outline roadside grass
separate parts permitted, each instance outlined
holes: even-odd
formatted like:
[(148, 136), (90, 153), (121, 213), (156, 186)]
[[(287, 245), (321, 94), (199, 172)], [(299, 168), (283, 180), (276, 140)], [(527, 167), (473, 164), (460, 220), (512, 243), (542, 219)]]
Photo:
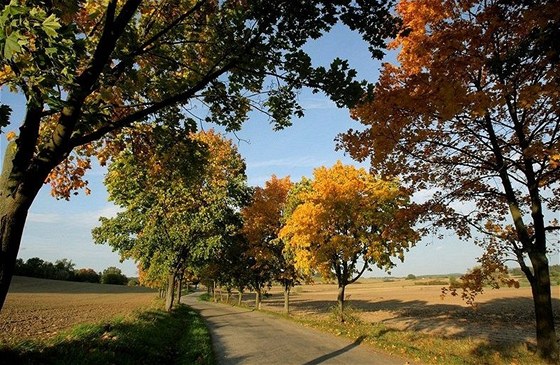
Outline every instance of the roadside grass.
[(477, 365), (481, 364), (494, 365), (519, 365), (523, 364), (546, 365), (546, 362), (541, 360), (523, 344), (505, 346), (489, 342), (483, 339), (463, 338), (448, 338), (417, 332), (400, 330), (388, 327), (381, 323), (366, 323), (360, 320), (358, 311), (348, 308), (349, 313), (345, 313), (346, 323), (340, 323), (335, 310), (328, 318), (318, 316), (291, 317), (296, 321), (305, 325), (352, 339), (362, 338), (364, 343), (368, 343), (385, 352), (426, 364), (449, 365)]
[[(345, 323), (339, 322), (340, 315), (337, 306), (332, 307), (328, 316), (308, 314), (301, 316), (291, 314), (287, 316), (279, 312), (264, 310), (262, 312), (278, 317), (294, 321), (300, 324), (354, 340), (359, 339), (384, 352), (424, 364), (443, 365), (518, 365), (528, 364), (537, 365), (548, 365), (524, 345), (526, 344), (504, 345), (489, 342), (483, 339), (467, 338), (447, 338), (431, 334), (427, 334), (415, 331), (408, 331), (391, 328), (381, 323), (368, 323), (360, 320), (360, 311), (348, 305), (345, 309), (344, 315)], [(202, 294), (199, 300), (211, 301), (211, 296)]]
[(69, 364), (83, 365), (90, 364), (197, 364), (213, 365), (215, 362), (209, 333), (203, 321), (197, 312), (186, 306), (179, 306), (170, 313), (166, 312), (159, 308), (136, 313), (128, 317), (117, 317), (112, 320), (93, 324), (80, 324), (51, 339), (26, 341), (0, 344), (0, 364)]

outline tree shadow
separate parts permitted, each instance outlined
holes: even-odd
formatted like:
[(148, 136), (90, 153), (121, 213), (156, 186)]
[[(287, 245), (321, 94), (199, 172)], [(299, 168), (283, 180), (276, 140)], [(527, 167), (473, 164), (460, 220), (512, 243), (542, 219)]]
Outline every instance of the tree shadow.
[(182, 336), (186, 331), (190, 331), (190, 324), (198, 318), (193, 310), (182, 306), (170, 313), (152, 310), (139, 314), (134, 322), (119, 322), (82, 325), (46, 343), (35, 341), (25, 341), (13, 346), (0, 343), (0, 364), (12, 365), (17, 364), (25, 365), (76, 364), (164, 364), (191, 363), (206, 364), (211, 362), (205, 360), (202, 352), (185, 355), (182, 350), (185, 346)]
[[(519, 346), (530, 350), (534, 347), (535, 339), (535, 322), (533, 300), (529, 297), (517, 297), (513, 298), (498, 298), (479, 303), (475, 308), (459, 304), (447, 303), (432, 303), (422, 300), (403, 300), (391, 299), (375, 301), (349, 299), (347, 305), (355, 309), (355, 314), (359, 315), (365, 322), (385, 324), (388, 328), (436, 335), (444, 338), (457, 339), (471, 338), (483, 340), (473, 350), (473, 355), (488, 353), (498, 353), (504, 358), (514, 360), (511, 356), (511, 348)], [(292, 310), (304, 313), (313, 313), (323, 315), (327, 315), (336, 304), (335, 298), (328, 300), (299, 299), (296, 295), (290, 302)], [(263, 302), (266, 306), (277, 308), (283, 306), (283, 297), (278, 294), (273, 294)], [(554, 297), (552, 301), (556, 326), (560, 328), (560, 299)], [(383, 331), (376, 331), (378, 337), (383, 335)], [(380, 320), (371, 320), (371, 318), (385, 318)]]
[(340, 355), (353, 349), (361, 344), (365, 338), (365, 336), (361, 336), (358, 338), (352, 343), (340, 349), (327, 354), (323, 355), (305, 363), (302, 365), (317, 365)]

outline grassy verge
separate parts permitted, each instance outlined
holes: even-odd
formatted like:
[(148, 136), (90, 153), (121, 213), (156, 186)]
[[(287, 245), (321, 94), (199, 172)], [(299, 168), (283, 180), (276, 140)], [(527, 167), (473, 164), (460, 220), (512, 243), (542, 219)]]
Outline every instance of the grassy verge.
[[(360, 339), (363, 343), (367, 343), (387, 353), (403, 357), (418, 363), (440, 365), (519, 365), (524, 364), (547, 365), (522, 343), (506, 346), (480, 339), (468, 338), (446, 338), (426, 333), (399, 330), (387, 326), (381, 323), (365, 323), (360, 318), (360, 312), (349, 307), (345, 312), (345, 323), (341, 323), (336, 319), (340, 317), (334, 309), (330, 316), (312, 315), (300, 316), (294, 315), (286, 316), (280, 313), (272, 311), (262, 311), (272, 315), (285, 318), (320, 330), (351, 339)], [(210, 296), (201, 297), (200, 300), (211, 300)]]
[(354, 339), (360, 338), (364, 343), (368, 343), (388, 353), (401, 356), (425, 364), (450, 365), (473, 365), (486, 364), (490, 365), (545, 364), (539, 358), (526, 348), (526, 344), (520, 344), (504, 346), (481, 339), (467, 338), (446, 338), (418, 332), (398, 330), (388, 327), (381, 323), (366, 323), (359, 320), (358, 315), (354, 313), (347, 316), (347, 320), (344, 324), (339, 322), (333, 317), (329, 318), (321, 317), (293, 317), (296, 321), (308, 326), (330, 332), (336, 335)]
[(170, 313), (157, 309), (141, 312), (126, 318), (117, 318), (109, 322), (79, 325), (49, 340), (41, 341), (27, 341), (9, 344), (0, 344), (0, 364), (133, 364), (214, 364), (214, 357), (212, 352), (211, 339), (207, 329), (197, 312), (185, 306), (180, 306)]

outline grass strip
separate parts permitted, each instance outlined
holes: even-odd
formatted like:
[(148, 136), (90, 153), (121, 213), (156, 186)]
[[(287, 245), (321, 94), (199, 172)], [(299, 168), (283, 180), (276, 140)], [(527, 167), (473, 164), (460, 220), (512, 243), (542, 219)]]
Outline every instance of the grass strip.
[(215, 363), (209, 332), (198, 313), (189, 307), (179, 306), (170, 313), (157, 309), (140, 312), (126, 318), (116, 318), (108, 322), (78, 325), (52, 339), (40, 341), (25, 341), (13, 344), (0, 344), (0, 364), (58, 364), (62, 365), (69, 364), (121, 364), (125, 365), (140, 364), (192, 364), (211, 365)]
[[(278, 312), (266, 310), (262, 312), (294, 321), (308, 327), (312, 327), (323, 331), (354, 340), (360, 339), (361, 343), (367, 343), (380, 350), (389, 354), (400, 356), (418, 363), (436, 365), (522, 365), (526, 364), (539, 365), (548, 365), (522, 343), (506, 345), (481, 339), (471, 338), (450, 338), (414, 331), (401, 330), (389, 327), (382, 323), (367, 323), (360, 319), (360, 311), (349, 306), (345, 309), (345, 324), (338, 321), (339, 316), (336, 305), (331, 311), (331, 315), (310, 315), (300, 316), (292, 314), (288, 316)], [(201, 300), (212, 301), (210, 295), (200, 297)]]
[(328, 317), (322, 316), (291, 317), (296, 321), (305, 325), (351, 339), (360, 339), (387, 353), (400, 356), (423, 364), (446, 365), (478, 365), (482, 364), (493, 365), (519, 365), (524, 364), (543, 365), (547, 364), (521, 343), (508, 345), (490, 342), (484, 339), (466, 338), (450, 338), (414, 331), (401, 330), (389, 327), (381, 323), (367, 323), (360, 320), (358, 313), (348, 313), (346, 323), (341, 323), (332, 316)]

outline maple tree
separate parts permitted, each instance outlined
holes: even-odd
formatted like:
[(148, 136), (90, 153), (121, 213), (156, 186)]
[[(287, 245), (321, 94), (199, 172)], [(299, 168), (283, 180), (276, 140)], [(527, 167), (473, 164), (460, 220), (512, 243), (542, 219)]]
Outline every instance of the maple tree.
[(413, 228), (415, 218), (411, 212), (408, 192), (400, 187), (398, 181), (380, 179), (373, 176), (361, 168), (343, 164), (339, 161), (331, 168), (322, 167), (315, 169), (309, 188), (302, 188), (299, 198), (301, 203), (297, 205), (281, 230), (279, 235), (294, 251), (296, 268), (306, 271), (317, 270), (325, 278), (335, 278), (338, 284), (338, 303), (341, 322), (344, 320), (345, 287), (359, 279), (364, 272), (374, 266), (388, 270), (394, 266), (393, 258), (398, 257), (402, 262), (406, 251), (415, 244), (419, 236)]
[[(124, 149), (111, 163), (105, 182), (109, 192), (109, 198), (124, 209), (112, 218), (101, 218), (101, 225), (92, 231), (96, 243), (107, 243), (124, 258), (131, 258), (140, 263), (150, 280), (158, 282), (166, 277), (166, 309), (172, 309), (176, 284), (181, 282), (185, 270), (210, 257), (239, 230), (239, 210), (247, 196), (245, 165), (233, 144), (213, 131), (192, 133), (180, 143), (170, 135), (185, 134), (185, 130), (168, 130), (157, 127), (155, 131), (147, 131), (141, 143), (132, 139), (130, 148)], [(135, 152), (139, 144), (144, 148), (143, 153)]]
[(473, 230), (484, 233), (480, 243), (488, 250), (481, 260), (482, 270), (464, 278), (474, 285), (474, 295), (487, 275), (504, 271), (504, 260), (512, 258), (517, 261), (531, 284), (535, 310), (538, 353), (544, 358), (558, 359), (558, 345), (552, 306), (548, 254), (554, 247), (554, 232), (560, 228), (556, 219), (560, 203), (560, 155), (559, 74), (560, 4), (556, 0), (528, 1), (427, 0), (423, 1), (401, 1), (396, 8), (403, 21), (403, 30), (391, 45), (399, 52), (397, 65), (385, 64), (374, 92), (374, 97), (353, 110), (353, 115), (367, 127), (361, 131), (350, 131), (339, 139), (343, 145), (357, 160), (371, 157), (372, 169), (380, 173), (397, 176), (413, 190), (430, 192), (425, 205), (437, 227), (453, 228), (460, 237), (470, 237)]
[[(340, 106), (354, 104), (365, 84), (354, 80), (355, 74), (346, 61), (337, 59), (328, 67), (313, 67), (310, 57), (301, 49), (307, 40), (318, 38), (338, 22), (343, 22), (373, 44), (372, 50), (378, 57), (386, 35), (393, 30), (393, 19), (385, 1), (374, 0), (354, 2), (350, 0), (325, 1), (211, 0), (78, 0), (46, 1), (3, 0), (0, 14), (0, 86), (19, 92), (26, 98), (25, 115), (22, 121), (13, 123), (20, 130), (7, 133), (10, 142), (7, 146), (0, 181), (0, 306), (4, 303), (11, 278), (29, 208), (44, 182), (51, 183), (54, 196), (68, 198), (80, 188), (87, 188), (86, 172), (90, 167), (91, 156), (97, 156), (102, 164), (122, 145), (113, 143), (118, 134), (125, 132), (132, 138), (140, 138), (135, 129), (146, 123), (195, 123), (192, 115), (196, 106), (205, 105), (208, 112), (206, 119), (226, 125), (229, 130), (238, 129), (254, 106), (267, 113), (277, 129), (289, 125), (292, 115), (303, 115), (296, 97), (298, 89), (306, 86), (325, 91)], [(0, 126), (3, 132), (9, 121), (10, 107), (0, 104)]]
[[(267, 282), (266, 278), (275, 280), (282, 285), (284, 292), (284, 312), (289, 314), (289, 296), (291, 288), (303, 278), (301, 272), (296, 269), (293, 257), (283, 241), (278, 235), (285, 219), (286, 204), (288, 195), (293, 186), (290, 177), (278, 178), (274, 175), (266, 182), (264, 187), (256, 187), (253, 194), (251, 203), (242, 210), (243, 222), (242, 232), (246, 237), (249, 245), (246, 254), (254, 260), (250, 269), (255, 274), (260, 273), (260, 279), (256, 283), (263, 285)], [(255, 287), (256, 295), (256, 307), (260, 309), (261, 287)]]

